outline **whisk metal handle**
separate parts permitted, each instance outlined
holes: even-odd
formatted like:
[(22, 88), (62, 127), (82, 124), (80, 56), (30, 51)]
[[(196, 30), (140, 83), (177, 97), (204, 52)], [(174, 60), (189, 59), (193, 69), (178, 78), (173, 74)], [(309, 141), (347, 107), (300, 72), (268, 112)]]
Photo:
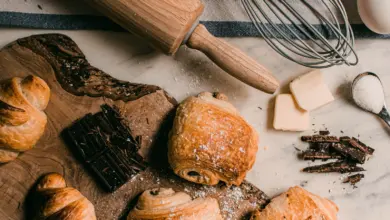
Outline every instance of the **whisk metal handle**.
[(272, 75), (270, 71), (253, 59), (237, 48), (221, 39), (215, 37), (209, 33), (205, 26), (200, 24), (195, 29), (191, 36), (187, 41), (187, 45), (191, 48), (201, 51), (206, 55), (216, 64), (222, 69), (234, 77), (251, 86), (265, 92), (273, 94), (279, 86), (278, 80)]

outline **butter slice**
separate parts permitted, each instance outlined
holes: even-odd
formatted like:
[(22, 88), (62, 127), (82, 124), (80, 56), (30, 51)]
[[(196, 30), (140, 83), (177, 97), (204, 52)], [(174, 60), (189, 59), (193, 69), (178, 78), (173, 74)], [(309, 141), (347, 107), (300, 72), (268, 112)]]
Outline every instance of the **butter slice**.
[(328, 87), (325, 83), (321, 71), (319, 70), (315, 70), (296, 79), (290, 83), (290, 89), (296, 101), (301, 108), (308, 111), (311, 111), (330, 102), (334, 101), (334, 98), (330, 91)]
[(309, 129), (310, 125), (310, 117), (308, 112), (304, 110), (299, 108), (292, 95), (288, 94), (281, 94), (276, 97), (274, 117), (274, 123), (273, 125), (276, 130), (293, 131), (304, 131)]

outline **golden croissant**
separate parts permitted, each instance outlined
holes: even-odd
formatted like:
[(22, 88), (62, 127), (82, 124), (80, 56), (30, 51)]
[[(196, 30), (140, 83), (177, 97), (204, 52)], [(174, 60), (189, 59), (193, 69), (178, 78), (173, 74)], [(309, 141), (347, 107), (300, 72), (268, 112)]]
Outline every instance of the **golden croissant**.
[(195, 97), (191, 97), (182, 102), (178, 108), (174, 122), (173, 128), (170, 134), (168, 153), (169, 162), (175, 173), (185, 179), (192, 182), (209, 185), (215, 185), (222, 181), (229, 185), (240, 185), (244, 179), (247, 173), (252, 167), (255, 161), (258, 148), (258, 136), (256, 132), (239, 114), (235, 107), (227, 101), (227, 97), (221, 94), (202, 93)]
[(222, 220), (218, 203), (216, 199), (210, 198), (198, 198), (193, 201), (188, 194), (181, 192), (176, 192), (171, 189), (160, 188), (160, 189), (147, 190), (141, 195), (135, 208), (130, 213), (127, 220), (167, 220), (165, 219), (176, 220)]
[(47, 107), (50, 96), (50, 89), (45, 81), (35, 76), (29, 76), (23, 79), (17, 77), (4, 81), (0, 82), (0, 164), (14, 160), (20, 153), (30, 149), (34, 146), (43, 134), (47, 123), (47, 117), (43, 110)]
[(54, 173), (45, 176), (39, 183), (37, 187), (37, 191), (39, 198), (43, 200), (42, 203), (43, 207), (40, 207), (38, 215), (36, 218), (38, 220), (50, 219), (61, 220), (96, 220), (96, 217), (94, 207), (90, 201), (85, 197), (77, 190), (71, 187), (67, 187), (64, 179), (61, 175)]
[(337, 220), (337, 216), (338, 208), (333, 202), (327, 199), (322, 198), (307, 191), (299, 187), (293, 187), (286, 192), (275, 198), (267, 206), (263, 211), (254, 213), (251, 219), (254, 220), (278, 220), (282, 219), (289, 220), (302, 220), (306, 219), (315, 220)]

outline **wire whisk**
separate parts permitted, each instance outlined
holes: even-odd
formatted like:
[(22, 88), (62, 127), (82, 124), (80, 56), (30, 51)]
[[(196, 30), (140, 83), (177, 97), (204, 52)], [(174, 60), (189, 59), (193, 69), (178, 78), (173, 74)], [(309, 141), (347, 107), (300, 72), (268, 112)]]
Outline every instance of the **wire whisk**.
[[(277, 52), (284, 57), (301, 65), (312, 68), (325, 68), (337, 65), (345, 64), (351, 66), (356, 65), (359, 61), (357, 54), (354, 49), (355, 40), (353, 31), (349, 21), (347, 13), (341, 0), (245, 0), (241, 0), (244, 8), (257, 30), (268, 44)], [(318, 24), (313, 24), (314, 19)]]

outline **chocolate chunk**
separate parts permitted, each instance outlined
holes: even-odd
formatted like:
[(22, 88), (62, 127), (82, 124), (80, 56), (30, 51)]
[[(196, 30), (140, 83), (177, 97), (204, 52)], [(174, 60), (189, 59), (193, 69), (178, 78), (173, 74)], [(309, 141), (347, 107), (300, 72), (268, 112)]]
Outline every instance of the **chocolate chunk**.
[(330, 132), (327, 130), (322, 130), (324, 131), (319, 131), (320, 136), (321, 135), (326, 135), (324, 136), (329, 135), (330, 135)]
[(364, 168), (356, 166), (356, 163), (353, 163), (344, 161), (341, 161), (337, 162), (333, 162), (320, 165), (307, 167), (303, 169), (302, 168), (302, 172), (313, 173), (329, 173), (333, 172), (342, 173), (349, 173), (365, 171)]
[(343, 142), (349, 142), (347, 141), (351, 140), (351, 138), (347, 136), (342, 136), (341, 138), (340, 136), (340, 141)]
[(331, 147), (334, 143), (311, 143), (310, 145), (310, 149), (311, 149), (318, 152), (329, 152), (329, 151)]
[(63, 134), (64, 140), (72, 146), (76, 151), (81, 160), (89, 167), (106, 190), (112, 192), (124, 184), (130, 179), (146, 168), (146, 164), (141, 156), (137, 153), (139, 149), (139, 141), (131, 135), (130, 131), (124, 124), (118, 111), (107, 105), (102, 105), (102, 112), (96, 113), (95, 115), (89, 114), (75, 122), (72, 126), (64, 130)]
[(354, 186), (357, 185), (355, 184), (359, 182), (366, 176), (363, 174), (356, 174), (354, 175), (349, 176), (342, 182), (345, 183), (349, 183)]
[(338, 154), (326, 152), (307, 151), (306, 151), (302, 153), (301, 152), (300, 157), (304, 160), (320, 160), (337, 159), (342, 159), (343, 157), (343, 156)]
[(369, 155), (373, 155), (375, 149), (372, 148), (366, 145), (360, 141), (356, 138), (351, 138), (347, 136), (343, 136), (345, 137), (340, 137), (340, 141), (346, 144), (348, 144), (357, 149), (358, 149), (363, 152)]
[(359, 141), (358, 139), (354, 138), (353, 138), (349, 140), (349, 144), (354, 147), (365, 153), (369, 155), (373, 155), (373, 154), (375, 150), (375, 149), (372, 148)]
[(340, 143), (335, 143), (337, 144), (332, 145), (332, 148), (346, 157), (347, 157), (362, 164), (364, 164), (364, 163), (366, 159), (366, 154), (363, 152), (354, 148), (348, 146)]
[(335, 136), (319, 135), (314, 135), (312, 136), (303, 136), (302, 135), (301, 140), (305, 142), (318, 143), (338, 143), (340, 139)]

